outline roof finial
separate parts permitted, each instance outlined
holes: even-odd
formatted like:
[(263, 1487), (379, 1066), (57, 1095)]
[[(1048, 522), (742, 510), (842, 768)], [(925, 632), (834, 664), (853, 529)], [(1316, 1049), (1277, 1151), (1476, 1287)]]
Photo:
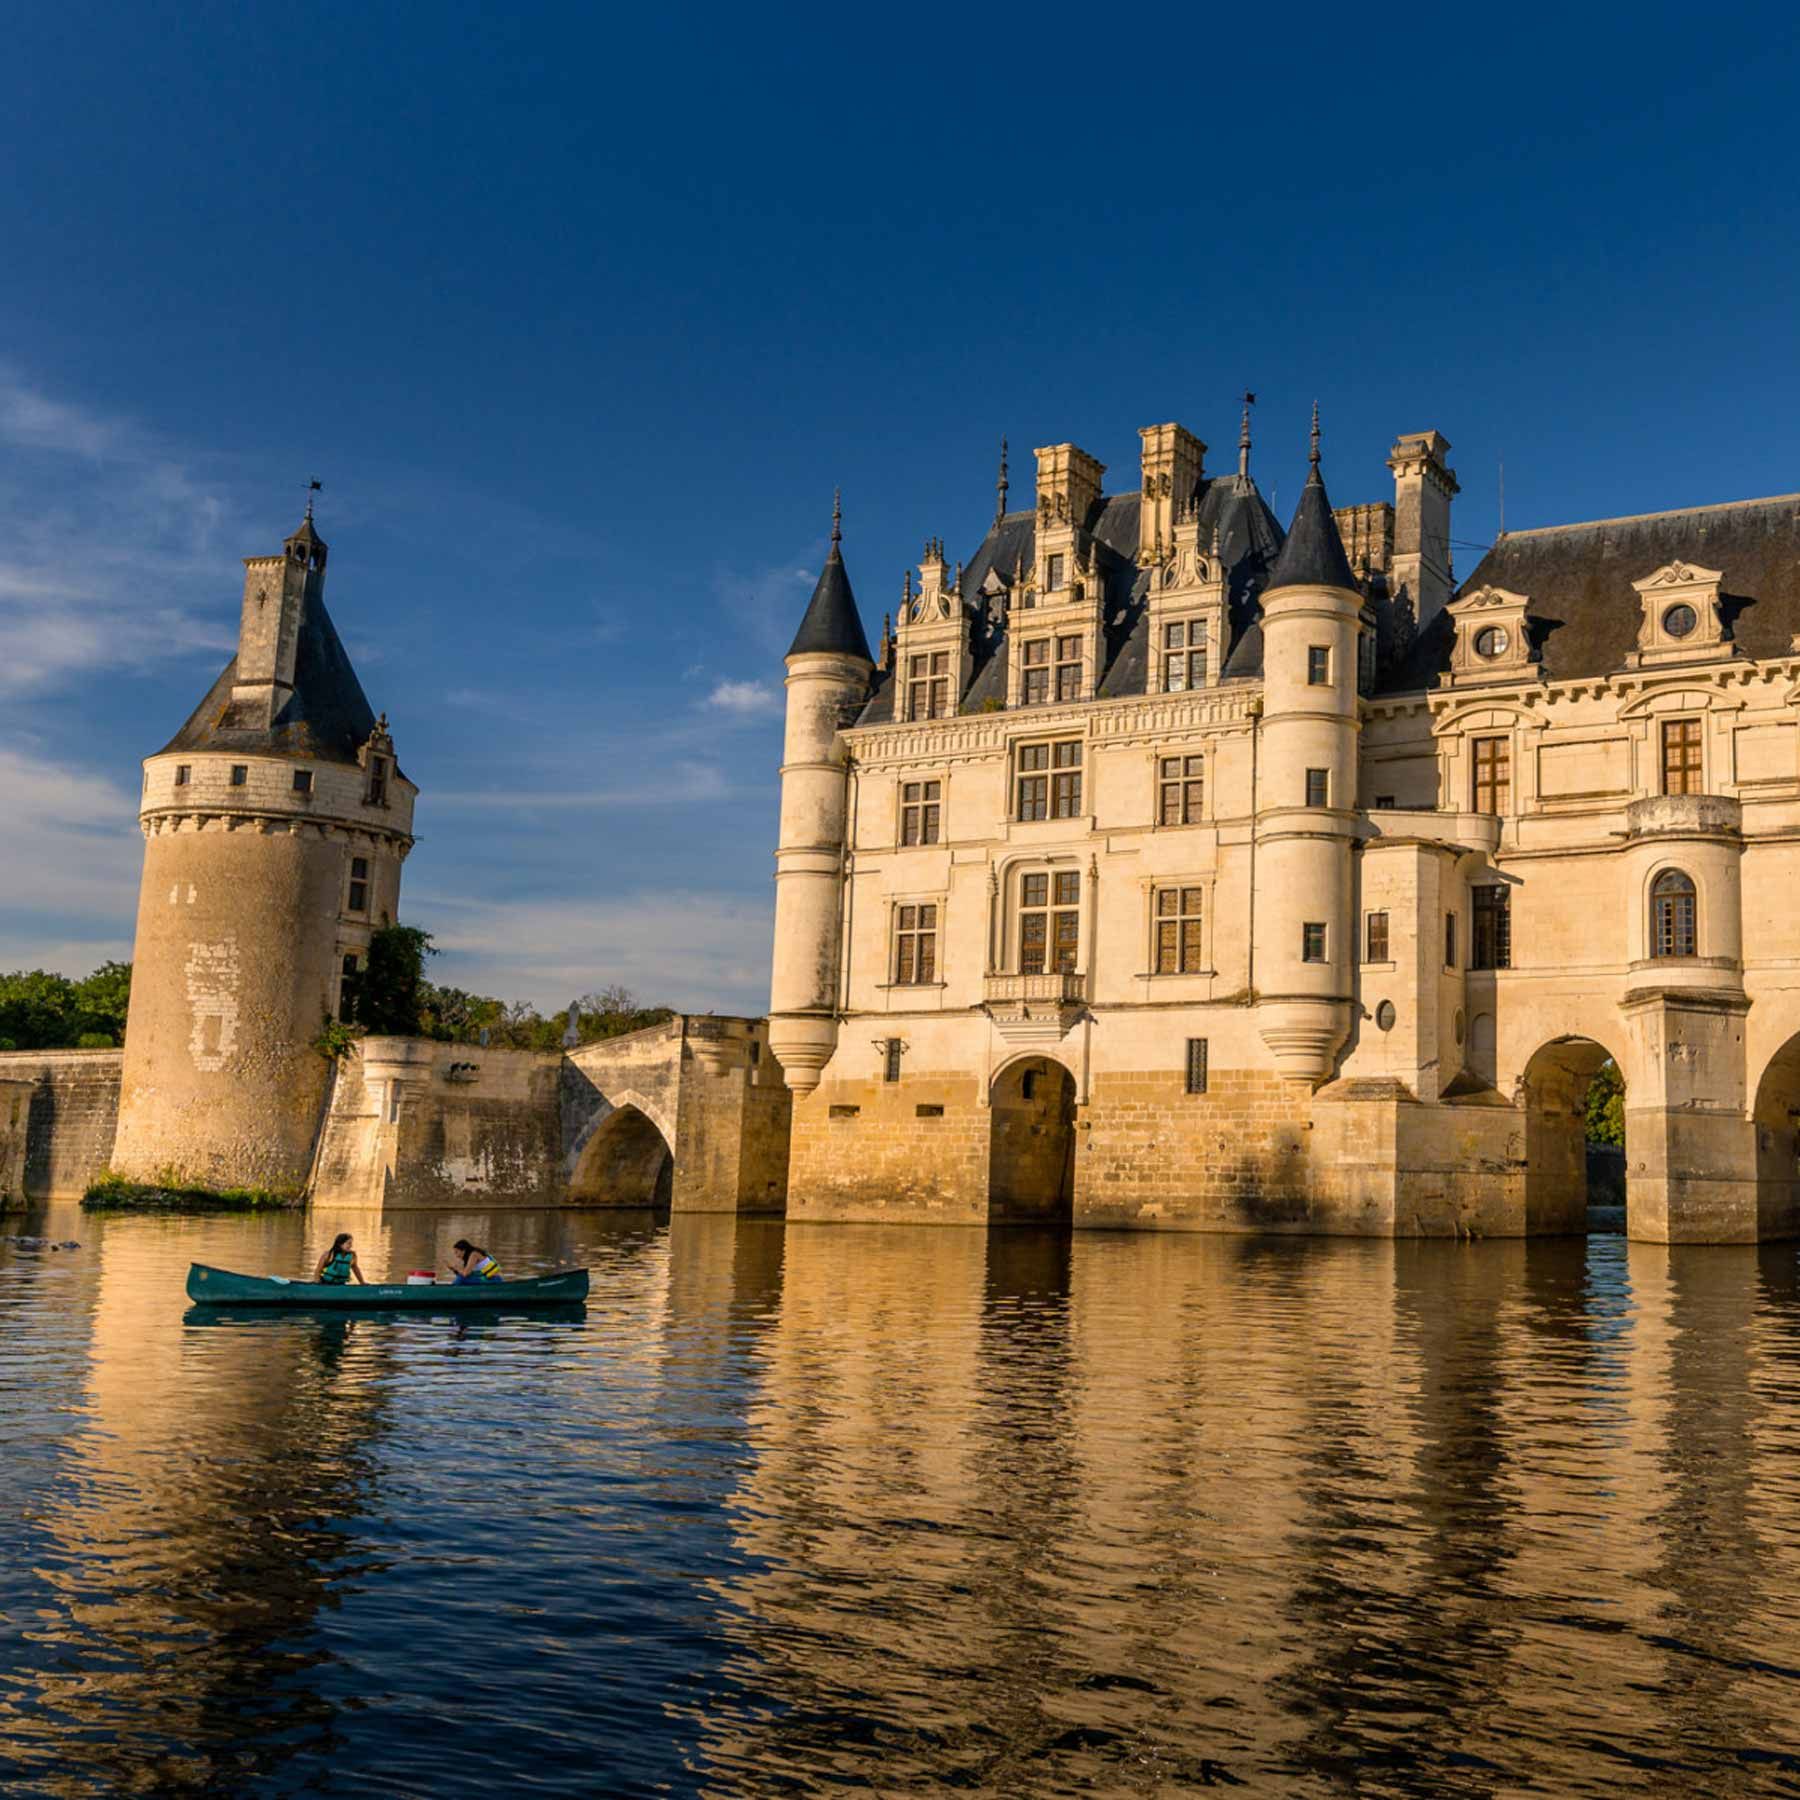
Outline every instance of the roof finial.
[(1314, 400), (1312, 411), (1310, 446), (1310, 465), (1313, 475), (1317, 475), (1320, 459), (1320, 434), (1318, 401)]
[(1007, 495), (1009, 490), (1007, 453), (1008, 449), (1007, 438), (1003, 436), (1001, 446), (997, 487), (997, 500), (995, 523), (998, 524), (1005, 515)]
[(1243, 395), (1243, 407), (1239, 443), (1239, 458), (1238, 479), (1240, 487), (1247, 486), (1249, 478), (1249, 463), (1251, 443), (1250, 418), (1250, 409), (1256, 402), (1256, 395), (1247, 389)]
[(305, 521), (310, 523), (314, 516), (314, 501), (313, 496), (322, 489), (322, 482), (316, 478), (309, 480), (309, 488), (305, 514)]
[(834, 488), (833, 521), (831, 535), (831, 543), (835, 554), (841, 542), (841, 488)]

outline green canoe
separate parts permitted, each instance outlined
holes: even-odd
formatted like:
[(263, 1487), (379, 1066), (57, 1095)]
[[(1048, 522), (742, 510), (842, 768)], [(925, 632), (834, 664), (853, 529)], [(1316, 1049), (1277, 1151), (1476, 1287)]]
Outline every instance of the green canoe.
[(462, 1283), (365, 1283), (331, 1284), (240, 1274), (195, 1263), (190, 1268), (186, 1285), (188, 1297), (197, 1304), (233, 1306), (276, 1306), (293, 1308), (422, 1309), (560, 1304), (585, 1300), (589, 1290), (588, 1270), (572, 1269), (535, 1277)]

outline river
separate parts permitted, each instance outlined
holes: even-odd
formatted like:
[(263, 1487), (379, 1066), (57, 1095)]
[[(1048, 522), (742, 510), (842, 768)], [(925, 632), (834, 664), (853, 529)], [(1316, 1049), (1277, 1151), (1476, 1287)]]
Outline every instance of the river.
[(1618, 1239), (1450, 1245), (826, 1226), (587, 1212), (412, 1214), (349, 1221), (371, 1276), (437, 1262), (458, 1234), (483, 1240), (513, 1274), (584, 1262), (595, 1276), (586, 1312), (560, 1317), (208, 1320), (189, 1314), (181, 1287), (190, 1259), (248, 1270), (303, 1271), (340, 1220), (90, 1218), (68, 1208), (0, 1220), (0, 1231), (80, 1239), (78, 1251), (0, 1246), (0, 1793), (18, 1795), (1140, 1795), (1419, 1796), (1800, 1794), (1800, 1312), (1794, 1248), (1669, 1250)]

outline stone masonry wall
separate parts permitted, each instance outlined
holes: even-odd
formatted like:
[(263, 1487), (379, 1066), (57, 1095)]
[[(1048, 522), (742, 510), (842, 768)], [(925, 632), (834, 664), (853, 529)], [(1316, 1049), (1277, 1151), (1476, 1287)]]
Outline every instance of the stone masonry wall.
[(980, 1102), (980, 1085), (966, 1074), (910, 1072), (902, 1082), (828, 1081), (794, 1101), (788, 1205), (790, 1219), (976, 1224), (986, 1221), (991, 1114)]
[(0, 1078), (29, 1081), (31, 1089), (24, 1162), (24, 1192), (32, 1201), (79, 1198), (93, 1179), (110, 1164), (117, 1123), (123, 1052), (116, 1050), (66, 1050), (0, 1053)]

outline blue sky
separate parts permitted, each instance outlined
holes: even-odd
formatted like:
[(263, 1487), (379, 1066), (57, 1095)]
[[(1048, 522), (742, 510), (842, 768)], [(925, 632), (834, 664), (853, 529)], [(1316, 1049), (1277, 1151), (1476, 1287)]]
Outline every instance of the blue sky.
[(43, 963), (73, 974), (128, 950), (137, 876), (136, 760), (170, 736), (229, 654), (243, 556), (275, 548), (319, 475), (334, 615), (422, 793), (404, 911), (446, 945), (440, 976), (549, 1006), (615, 979), (677, 1005), (758, 1010), (765, 1004), (782, 656), (824, 550), (833, 484), (843, 485), (847, 561), (872, 634), (928, 533), (966, 556), (990, 517), (997, 439), (1011, 438), (1015, 504), (1031, 490), (1030, 446), (1074, 438), (1134, 486), (1139, 425), (1178, 417), (1230, 462), (1241, 388), (1258, 390), (1256, 471), (1285, 516), (1303, 474), (1307, 409), (1319, 398), (1334, 501), (1383, 498), (1392, 437), (1433, 426), (1453, 440), (1461, 569), (1495, 533), (1499, 461), (1513, 527), (1799, 489), (1800, 37), (1790, 7), (1055, 11), (632, 9), (545, 5), (71, 4), (14, 10), (0, 70), (0, 805), (11, 851), (0, 871), (0, 968)]

